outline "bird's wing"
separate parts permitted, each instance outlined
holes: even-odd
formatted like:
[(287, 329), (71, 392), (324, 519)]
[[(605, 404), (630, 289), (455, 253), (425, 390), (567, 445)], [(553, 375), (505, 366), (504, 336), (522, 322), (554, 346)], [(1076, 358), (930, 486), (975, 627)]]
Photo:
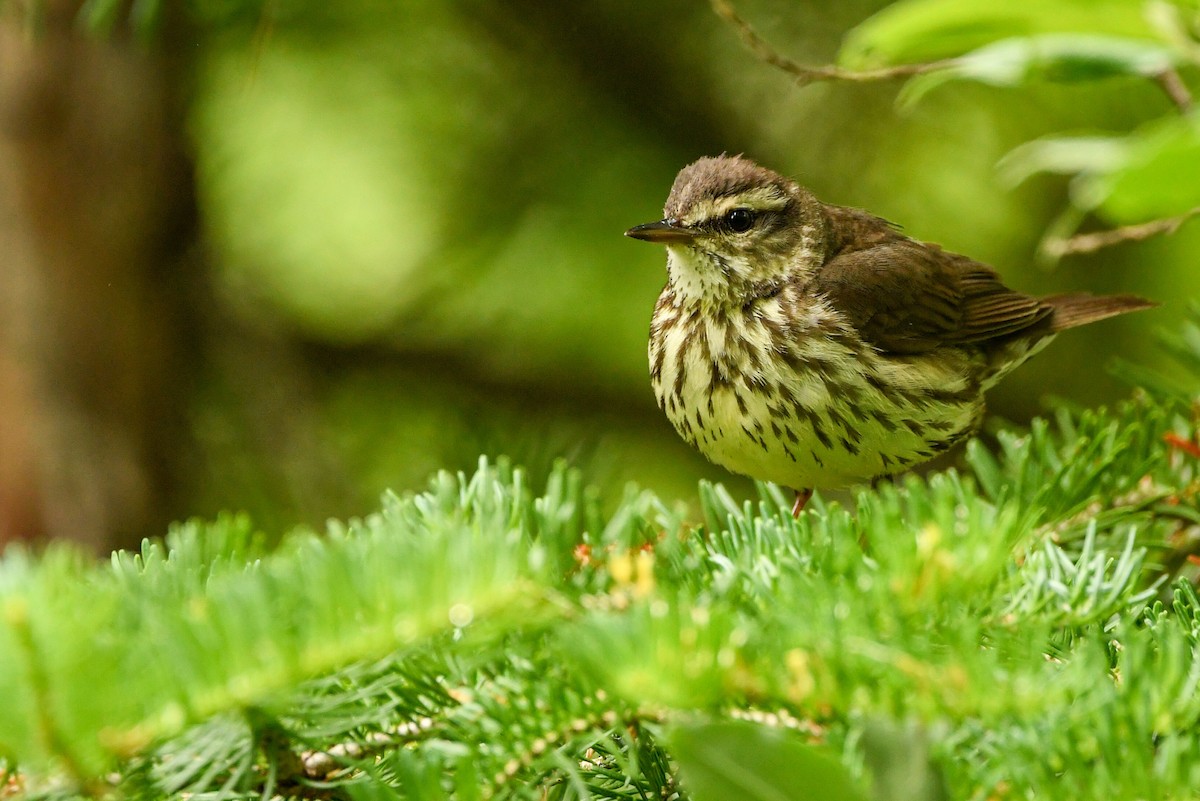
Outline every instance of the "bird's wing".
[(921, 353), (942, 346), (981, 342), (1009, 335), (1030, 327), (1050, 314), (1052, 310), (1037, 299), (1006, 288), (990, 267), (930, 245), (899, 237), (867, 248), (843, 252), (833, 257), (818, 272), (811, 287), (849, 320), (865, 341), (886, 353)]

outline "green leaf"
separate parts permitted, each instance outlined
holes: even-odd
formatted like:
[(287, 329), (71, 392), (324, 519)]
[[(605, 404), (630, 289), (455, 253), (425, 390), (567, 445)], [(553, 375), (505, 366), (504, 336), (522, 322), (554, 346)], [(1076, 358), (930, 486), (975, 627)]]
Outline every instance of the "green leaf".
[(1138, 0), (1010, 0), (999, 3), (992, 0), (903, 0), (887, 7), (858, 26), (847, 36), (839, 53), (839, 63), (846, 68), (861, 69), (897, 64), (926, 62), (959, 56), (1003, 39), (1052, 33), (1086, 33), (1156, 40), (1155, 32), (1143, 15), (1143, 3)]
[(746, 722), (732, 721), (679, 726), (672, 730), (666, 742), (679, 767), (681, 782), (695, 801), (802, 801), (809, 799), (862, 801), (865, 797), (840, 763), (823, 749), (803, 743), (793, 734)]
[(923, 725), (913, 722), (901, 724), (882, 717), (867, 721), (862, 738), (864, 759), (873, 776), (873, 797), (878, 801), (892, 800), (902, 801), (943, 801), (949, 797), (942, 774), (931, 758), (928, 733)]
[(129, 13), (131, 25), (136, 33), (145, 41), (149, 41), (157, 31), (161, 23), (163, 12), (161, 0), (134, 0)]
[(1073, 188), (1072, 201), (1081, 208), (1096, 211), (1111, 224), (1129, 224), (1170, 217), (1186, 213), (1200, 205), (1200, 114), (1187, 117), (1167, 117), (1152, 123), (1127, 137), (1124, 159), (1111, 170), (1083, 179)]
[(77, 14), (77, 22), (84, 30), (94, 34), (107, 35), (111, 33), (122, 13), (122, 4), (116, 0), (87, 0), (80, 8)]
[(1045, 173), (1065, 175), (1101, 172), (1111, 170), (1120, 165), (1125, 157), (1126, 137), (1102, 136), (1061, 136), (1043, 138), (1024, 143), (1011, 151), (1000, 160), (997, 167), (1001, 180), (1013, 187), (1035, 175)]
[(951, 81), (962, 80), (974, 81), (993, 86), (1014, 87), (1037, 81), (1078, 82), (1125, 76), (1152, 76), (1173, 67), (1176, 59), (1174, 53), (1164, 45), (1120, 36), (1055, 33), (1006, 39), (990, 44), (961, 57), (945, 69), (916, 77), (907, 84), (901, 96), (901, 103), (912, 104), (933, 89)]

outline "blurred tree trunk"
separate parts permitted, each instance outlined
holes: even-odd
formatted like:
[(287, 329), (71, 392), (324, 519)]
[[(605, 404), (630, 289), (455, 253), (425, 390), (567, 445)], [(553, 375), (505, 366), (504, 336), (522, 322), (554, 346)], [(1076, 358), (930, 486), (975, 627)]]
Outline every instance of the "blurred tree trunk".
[(188, 359), (182, 359), (190, 328), (183, 288), (189, 286), (195, 227), (192, 171), (182, 145), (181, 68), (164, 55), (173, 51), (170, 33), (145, 46), (122, 32), (107, 37), (80, 32), (76, 23), (77, 2), (53, 0), (28, 8), (21, 2), (0, 3), (0, 542), (64, 538), (83, 542), (98, 552), (160, 532), (173, 514), (173, 466), (179, 462)]

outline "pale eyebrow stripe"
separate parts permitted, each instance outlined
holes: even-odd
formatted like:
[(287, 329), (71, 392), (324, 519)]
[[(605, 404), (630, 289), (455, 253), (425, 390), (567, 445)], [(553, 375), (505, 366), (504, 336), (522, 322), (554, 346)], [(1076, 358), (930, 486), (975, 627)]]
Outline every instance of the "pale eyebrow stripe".
[(783, 210), (787, 205), (788, 198), (773, 189), (759, 189), (748, 193), (744, 192), (737, 195), (728, 195), (715, 198), (711, 206), (712, 216), (718, 216), (736, 207), (746, 207), (759, 211)]

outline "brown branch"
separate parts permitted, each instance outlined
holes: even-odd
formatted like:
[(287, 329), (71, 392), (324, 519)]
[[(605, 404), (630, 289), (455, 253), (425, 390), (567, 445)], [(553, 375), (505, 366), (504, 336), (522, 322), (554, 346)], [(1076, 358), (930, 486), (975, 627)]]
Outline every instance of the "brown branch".
[[(931, 62), (899, 65), (871, 70), (847, 70), (835, 65), (811, 66), (801, 64), (779, 52), (756, 31), (737, 11), (729, 0), (710, 0), (713, 11), (737, 32), (744, 45), (762, 61), (789, 74), (803, 87), (815, 82), (835, 80), (855, 82), (866, 82), (913, 76), (947, 68), (957, 62), (954, 58)], [(1125, 242), (1143, 240), (1162, 233), (1172, 233), (1188, 220), (1200, 214), (1200, 206), (1176, 217), (1104, 231), (1054, 239), (1046, 242), (1043, 251), (1055, 258), (1075, 254), (1091, 252)], [(1194, 108), (1194, 101), (1190, 90), (1174, 68), (1169, 68), (1151, 76), (1181, 112), (1188, 113)]]
[(1169, 68), (1161, 72), (1155, 74), (1153, 78), (1182, 113), (1188, 113), (1194, 108), (1194, 102), (1190, 91), (1175, 68)]
[(1055, 258), (1071, 255), (1089, 253), (1108, 247), (1127, 242), (1140, 241), (1157, 235), (1174, 233), (1180, 226), (1192, 218), (1200, 215), (1200, 206), (1176, 216), (1144, 223), (1125, 226), (1110, 230), (1081, 234), (1066, 238), (1057, 238), (1046, 242), (1044, 249), (1047, 254)]
[(783, 55), (754, 30), (752, 26), (740, 15), (728, 0), (711, 0), (711, 6), (716, 14), (735, 29), (744, 44), (762, 61), (783, 71), (794, 77), (799, 85), (803, 87), (815, 82), (833, 80), (864, 82), (914, 76), (950, 66), (955, 61), (950, 59), (935, 62), (903, 65), (862, 71), (846, 70), (835, 65), (809, 66), (801, 64)]

